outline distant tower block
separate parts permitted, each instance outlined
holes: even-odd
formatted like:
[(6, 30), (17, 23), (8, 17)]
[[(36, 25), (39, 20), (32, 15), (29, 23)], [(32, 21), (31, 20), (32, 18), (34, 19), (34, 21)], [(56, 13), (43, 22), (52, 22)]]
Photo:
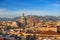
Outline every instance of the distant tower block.
[(33, 26), (34, 24), (33, 16), (31, 15), (30, 14), (28, 21), (29, 26)]

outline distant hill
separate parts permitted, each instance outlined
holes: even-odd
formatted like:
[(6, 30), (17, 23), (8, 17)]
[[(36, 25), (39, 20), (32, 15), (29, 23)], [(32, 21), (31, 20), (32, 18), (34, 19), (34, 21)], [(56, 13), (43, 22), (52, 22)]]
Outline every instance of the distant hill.
[[(60, 16), (55, 17), (57, 16), (39, 16), (33, 15), (34, 20), (40, 20), (41, 19), (47, 21), (59, 21), (60, 20)], [(25, 17), (27, 18), (25, 19), (28, 19), (30, 15), (29, 15)], [(18, 20), (16, 19), (20, 19), (20, 17), (16, 17), (15, 19)]]
[(0, 17), (0, 20), (8, 21), (9, 19), (9, 21), (14, 19), (10, 18), (8, 18)]
[[(56, 21), (60, 20), (60, 16), (55, 17), (57, 16), (39, 16), (33, 15), (33, 17), (35, 20), (39, 20), (42, 19), (46, 21)], [(11, 18), (4, 18), (0, 17), (0, 21), (1, 20), (10, 21), (8, 20), (12, 21), (19, 20), (20, 19), (20, 15), (19, 17)], [(25, 19), (28, 19), (30, 15), (29, 15), (25, 17), (27, 18)]]

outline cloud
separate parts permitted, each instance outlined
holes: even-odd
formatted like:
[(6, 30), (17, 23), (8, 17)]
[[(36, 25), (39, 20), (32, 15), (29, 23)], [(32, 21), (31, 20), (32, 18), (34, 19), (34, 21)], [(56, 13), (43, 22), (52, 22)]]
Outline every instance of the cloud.
[(55, 7), (60, 7), (60, 4), (54, 4)]
[(60, 7), (60, 0), (55, 0), (56, 2), (54, 4), (55, 7)]
[(16, 11), (13, 11), (4, 9), (0, 9), (0, 17), (12, 17), (10, 18), (17, 16), (17, 15)]
[(31, 15), (32, 12), (32, 15), (44, 16), (47, 15), (51, 15), (53, 14), (49, 11), (45, 11), (37, 10), (12, 10), (4, 9), (0, 9), (0, 17), (4, 17), (11, 18), (17, 17), (22, 15), (23, 12), (25, 15)]

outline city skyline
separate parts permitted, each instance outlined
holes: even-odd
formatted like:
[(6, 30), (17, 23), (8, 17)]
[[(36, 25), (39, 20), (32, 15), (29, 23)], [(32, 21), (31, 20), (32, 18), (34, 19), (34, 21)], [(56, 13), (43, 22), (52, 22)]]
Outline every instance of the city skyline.
[(30, 15), (32, 12), (32, 15), (44, 16), (48, 15), (49, 16), (60, 16), (60, 0), (0, 0), (0, 17), (9, 17), (13, 18), (14, 17), (21, 16), (23, 12), (25, 15)]

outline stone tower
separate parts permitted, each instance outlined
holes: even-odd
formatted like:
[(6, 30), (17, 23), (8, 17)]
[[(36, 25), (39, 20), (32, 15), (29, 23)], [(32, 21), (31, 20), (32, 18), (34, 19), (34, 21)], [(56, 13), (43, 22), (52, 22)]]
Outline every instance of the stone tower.
[(26, 23), (26, 19), (24, 15), (24, 12), (23, 15), (21, 17), (20, 22), (22, 23)]
[(29, 26), (34, 26), (34, 20), (32, 15), (30, 15), (28, 21)]
[(24, 12), (22, 16), (21, 15), (20, 24), (21, 22), (21, 27), (25, 27), (26, 25), (26, 19), (24, 15)]

